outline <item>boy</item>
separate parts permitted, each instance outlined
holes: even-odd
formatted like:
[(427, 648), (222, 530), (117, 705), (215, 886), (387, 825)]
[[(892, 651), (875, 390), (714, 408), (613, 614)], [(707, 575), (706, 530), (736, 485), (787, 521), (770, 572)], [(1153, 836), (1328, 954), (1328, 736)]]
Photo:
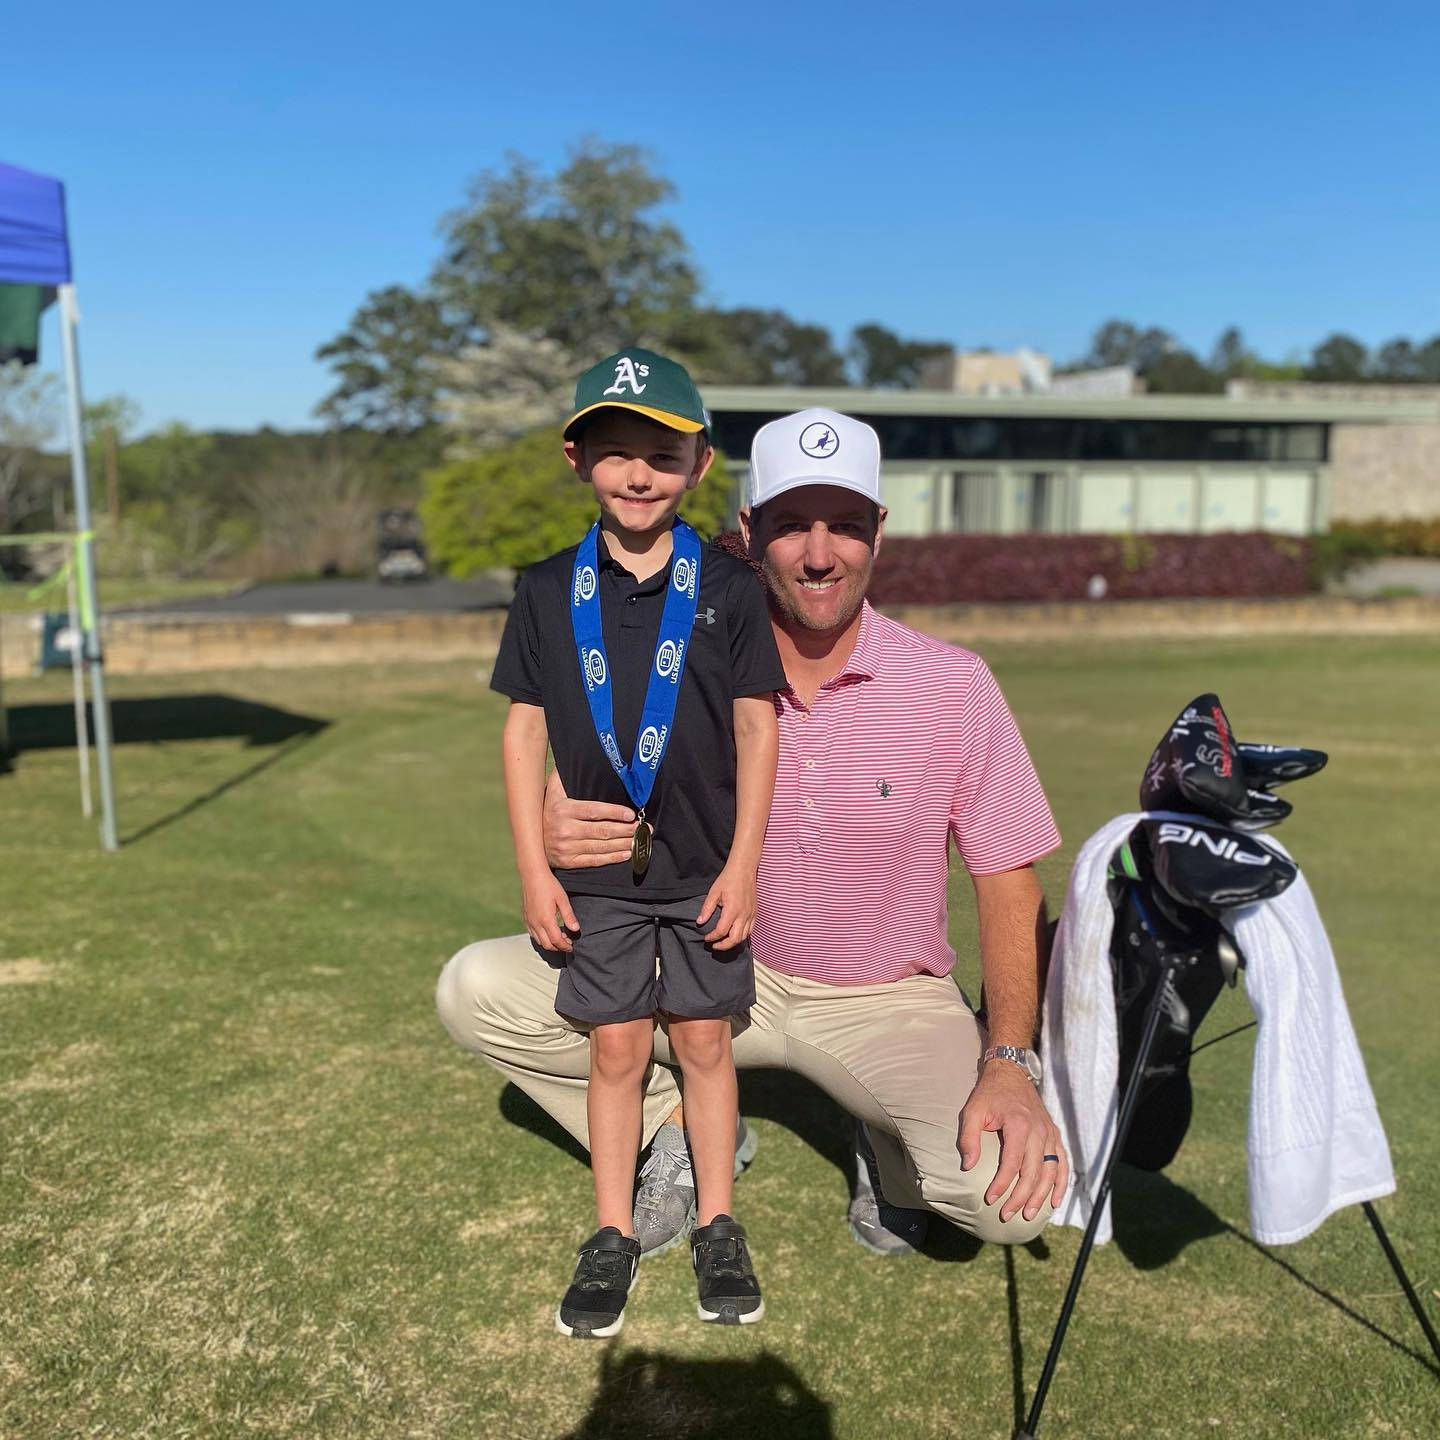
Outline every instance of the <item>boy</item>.
[[(729, 1024), (755, 1001), (748, 937), (753, 923), (756, 873), (774, 786), (778, 736), (772, 692), (786, 685), (761, 586), (745, 564), (701, 543), (676, 512), (713, 460), (701, 399), (683, 366), (638, 347), (609, 357), (579, 378), (574, 414), (564, 430), (566, 456), (580, 480), (593, 486), (601, 517), (582, 542), (528, 569), (517, 587), (491, 684), (512, 701), (503, 736), (507, 794), (528, 934), (561, 974), (555, 1010), (590, 1030), (588, 1120), (599, 1229), (582, 1245), (575, 1277), (556, 1315), (557, 1329), (573, 1337), (617, 1334), (641, 1249), (632, 1227), (632, 1190), (655, 1017), (662, 1014), (684, 1079), (685, 1111), (699, 1194), (692, 1248), (702, 1320), (751, 1324), (764, 1312), (742, 1228), (729, 1217), (738, 1101)], [(568, 795), (630, 805), (638, 815), (630, 863), (552, 873), (545, 859), (540, 819), (547, 743)]]

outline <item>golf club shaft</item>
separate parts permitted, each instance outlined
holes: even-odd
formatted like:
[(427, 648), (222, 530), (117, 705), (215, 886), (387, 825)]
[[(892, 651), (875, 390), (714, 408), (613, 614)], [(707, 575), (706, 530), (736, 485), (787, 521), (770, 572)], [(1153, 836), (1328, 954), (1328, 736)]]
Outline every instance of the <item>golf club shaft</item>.
[(1124, 1144), (1137, 1105), (1149, 1058), (1179, 960), (1166, 958), (1160, 983), (1151, 999), (1139, 1049), (1117, 1118), (1115, 1134), (1098, 1187), (1092, 1199), (1092, 1209), (1030, 1410), (1023, 1427), (1015, 1433), (1014, 1440), (1034, 1440), (1044, 1402), (1097, 1232), (1108, 1198), (1113, 1170)]

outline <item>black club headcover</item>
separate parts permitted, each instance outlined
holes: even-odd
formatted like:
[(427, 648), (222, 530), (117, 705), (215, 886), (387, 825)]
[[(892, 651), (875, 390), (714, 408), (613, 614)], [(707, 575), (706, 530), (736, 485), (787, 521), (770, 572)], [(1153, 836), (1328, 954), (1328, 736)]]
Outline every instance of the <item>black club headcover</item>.
[(1152, 754), (1140, 787), (1140, 805), (1145, 810), (1166, 810), (1207, 815), (1227, 822), (1249, 817), (1248, 787), (1231, 726), (1216, 694), (1204, 694), (1196, 698), (1180, 713)]
[(1223, 911), (1274, 897), (1290, 886), (1298, 872), (1296, 866), (1277, 849), (1258, 837), (1197, 818), (1182, 821), (1145, 819), (1136, 827), (1145, 837), (1156, 881), (1177, 904), (1217, 915)]

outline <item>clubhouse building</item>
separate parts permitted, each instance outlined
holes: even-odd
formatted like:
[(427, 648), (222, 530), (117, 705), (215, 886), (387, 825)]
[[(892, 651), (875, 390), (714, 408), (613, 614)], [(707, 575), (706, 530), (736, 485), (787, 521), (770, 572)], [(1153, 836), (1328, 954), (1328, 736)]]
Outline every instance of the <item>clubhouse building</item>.
[(1300, 535), (1328, 529), (1331, 520), (1440, 515), (1440, 387), (1261, 385), (1233, 384), (1229, 395), (1071, 394), (1056, 393), (980, 394), (927, 390), (706, 387), (717, 444), (729, 458), (743, 496), (751, 440), (759, 426), (779, 415), (815, 405), (841, 410), (873, 425), (881, 438), (889, 534), (1267, 531)]

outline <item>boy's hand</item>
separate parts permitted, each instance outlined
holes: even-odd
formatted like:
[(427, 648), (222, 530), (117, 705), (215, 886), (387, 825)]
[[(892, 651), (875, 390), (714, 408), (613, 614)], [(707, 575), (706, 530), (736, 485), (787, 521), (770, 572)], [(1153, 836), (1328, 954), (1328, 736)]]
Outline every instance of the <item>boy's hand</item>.
[(578, 933), (580, 927), (565, 890), (550, 872), (546, 871), (543, 875), (522, 876), (523, 909), (528, 932), (532, 939), (545, 950), (569, 953), (573, 948), (569, 932)]
[(710, 917), (718, 910), (719, 914), (714, 929), (704, 936), (706, 943), (716, 950), (734, 949), (749, 938), (753, 928), (755, 909), (755, 874), (753, 870), (733, 869), (727, 865), (711, 887), (696, 921), (702, 929)]

